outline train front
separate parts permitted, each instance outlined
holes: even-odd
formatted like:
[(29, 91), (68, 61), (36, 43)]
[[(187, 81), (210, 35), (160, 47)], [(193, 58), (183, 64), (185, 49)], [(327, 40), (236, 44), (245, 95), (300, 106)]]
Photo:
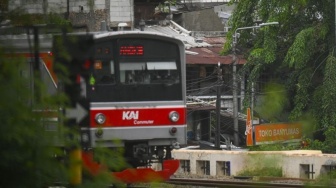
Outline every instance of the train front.
[[(81, 123), (81, 141), (85, 150), (94, 151), (98, 146), (113, 149), (124, 148), (124, 157), (131, 166), (139, 171), (130, 177), (129, 171), (115, 173), (121, 180), (130, 183), (144, 180), (143, 173), (155, 173), (163, 179), (166, 179), (176, 171), (179, 165), (178, 161), (171, 159), (171, 150), (186, 144), (186, 114), (185, 91), (185, 63), (184, 46), (182, 42), (170, 37), (139, 32), (92, 35), (92, 44), (79, 61), (84, 63), (78, 63), (76, 58), (72, 65), (81, 65), (79, 74), (73, 76), (89, 109), (89, 114), (86, 123)], [(162, 167), (161, 171), (152, 171), (151, 166), (155, 163)], [(69, 90), (74, 90), (71, 85)]]

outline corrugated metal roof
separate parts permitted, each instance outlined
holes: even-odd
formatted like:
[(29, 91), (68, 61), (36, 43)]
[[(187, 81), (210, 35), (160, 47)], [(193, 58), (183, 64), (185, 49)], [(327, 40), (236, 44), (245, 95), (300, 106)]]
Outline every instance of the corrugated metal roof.
[[(187, 64), (218, 64), (219, 61), (222, 64), (231, 64), (233, 59), (232, 55), (224, 56), (219, 55), (225, 42), (226, 41), (224, 37), (212, 37), (196, 38), (188, 34), (191, 32), (186, 30), (174, 22), (170, 21), (170, 25), (164, 26), (154, 25), (144, 27), (144, 31), (157, 32), (172, 36), (179, 39), (183, 41), (186, 47), (186, 58)], [(247, 61), (242, 58), (238, 58), (238, 64), (243, 64)]]
[(185, 34), (182, 32), (177, 30), (170, 26), (161, 26), (156, 25), (152, 26), (149, 26), (145, 27), (144, 31), (157, 32), (162, 33), (168, 35), (173, 36), (183, 41), (187, 49), (194, 47), (211, 47), (211, 45), (210, 44), (203, 41), (204, 42), (196, 42), (196, 38), (193, 37)]
[[(232, 55), (222, 56), (219, 55), (219, 54), (222, 49), (222, 47), (210, 47), (208, 48), (193, 48), (189, 49), (189, 51), (197, 53), (197, 55), (193, 55), (187, 54), (186, 57), (187, 64), (218, 64), (219, 61), (222, 64), (231, 64), (233, 59)], [(246, 60), (242, 58), (238, 58), (238, 64), (245, 64), (246, 62)]]
[(212, 45), (217, 45), (215, 46), (219, 45), (224, 46), (222, 45), (226, 42), (226, 38), (224, 37), (205, 37), (204, 36), (203, 41)]

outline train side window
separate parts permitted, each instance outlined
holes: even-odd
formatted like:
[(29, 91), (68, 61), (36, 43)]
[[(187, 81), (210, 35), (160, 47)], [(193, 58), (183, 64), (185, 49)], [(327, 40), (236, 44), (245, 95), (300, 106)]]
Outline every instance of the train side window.
[(94, 68), (95, 78), (97, 82), (97, 84), (110, 84), (115, 83), (114, 65), (114, 63), (113, 61), (99, 60), (95, 60), (94, 64)]
[(114, 67), (114, 61), (111, 60), (110, 63), (111, 74), (115, 75), (113, 74), (115, 74)]

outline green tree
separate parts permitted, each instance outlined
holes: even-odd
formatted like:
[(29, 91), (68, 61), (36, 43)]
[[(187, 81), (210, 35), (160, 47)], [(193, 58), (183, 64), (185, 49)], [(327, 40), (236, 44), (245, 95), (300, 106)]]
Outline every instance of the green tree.
[[(55, 96), (51, 96), (45, 91), (46, 87), (43, 82), (39, 77), (39, 73), (35, 72), (34, 81), (36, 86), (32, 87), (29, 82), (29, 78), (25, 77), (21, 70), (27, 69), (27, 59), (16, 54), (15, 49), (9, 50), (10, 46), (4, 46), (0, 44), (0, 123), (0, 138), (1, 156), (0, 169), (3, 173), (0, 182), (0, 187), (25, 187), (29, 188), (46, 187), (51, 185), (56, 182), (60, 182), (68, 184), (71, 176), (69, 166), (70, 161), (67, 157), (66, 148), (69, 148), (75, 144), (79, 145), (78, 141), (66, 139), (65, 135), (69, 133), (76, 135), (78, 132), (73, 133), (61, 124), (58, 125), (64, 134), (56, 133), (52, 135), (46, 133), (43, 122), (44, 114), (39, 111), (49, 109), (59, 109), (60, 106), (64, 107), (68, 102), (68, 97), (62, 93)], [(16, 34), (23, 31), (16, 28), (24, 28), (32, 26), (36, 24), (54, 24), (56, 28), (64, 28), (69, 25), (68, 21), (63, 18), (59, 15), (51, 13), (46, 15), (33, 15), (27, 14), (23, 11), (14, 10), (1, 15), (0, 20), (10, 19), (13, 28), (1, 30), (1, 34)], [(122, 156), (122, 151), (113, 151), (103, 148), (98, 148), (95, 153), (97, 158), (107, 166), (113, 169), (119, 169), (125, 166), (125, 162)], [(94, 177), (84, 175), (82, 184), (75, 187), (106, 187), (116, 182), (111, 175), (108, 168), (99, 175)], [(54, 147), (55, 138), (65, 141), (64, 147), (60, 148)], [(32, 88), (40, 94), (37, 101), (32, 92)], [(67, 71), (63, 66), (63, 71)], [(13, 53), (9, 56), (8, 52)]]
[[(0, 165), (0, 169), (3, 173), (0, 183), (0, 187), (28, 187), (26, 188), (46, 187), (52, 185), (57, 181), (68, 185), (71, 175), (71, 161), (68, 157), (67, 148), (71, 148), (75, 144), (79, 145), (79, 143), (66, 137), (70, 132), (78, 138), (78, 133), (66, 128), (59, 122), (57, 131), (52, 132), (46, 131), (48, 123), (44, 121), (45, 117), (50, 117), (48, 113), (43, 113), (65, 105), (67, 98), (64, 94), (54, 95), (48, 95), (42, 82), (36, 73), (34, 81), (37, 86), (34, 88), (34, 92), (41, 91), (38, 100), (32, 93), (32, 87), (30, 86), (29, 77), (22, 76), (22, 70), (27, 70), (27, 59), (16, 54), (9, 58), (8, 54), (4, 54), (4, 47), (0, 43), (0, 123), (0, 152), (1, 158)], [(122, 156), (122, 151), (113, 151), (103, 148), (96, 148), (96, 157), (104, 164), (112, 169), (119, 169), (125, 166), (125, 162)], [(115, 182), (107, 167), (102, 173), (95, 177), (85, 176), (82, 183), (75, 187), (106, 187)], [(55, 140), (64, 142), (64, 147), (55, 147)], [(74, 161), (79, 163), (82, 161)]]
[[(43, 125), (41, 122), (42, 115), (33, 110), (35, 108), (28, 103), (32, 98), (31, 91), (27, 85), (27, 80), (20, 76), (19, 72), (26, 61), (22, 58), (17, 57), (9, 58), (3, 54), (3, 47), (0, 47), (0, 106), (0, 120), (1, 124), (0, 129), (0, 141), (1, 145), (0, 154), (1, 155), (0, 168), (3, 173), (0, 183), (0, 187), (41, 187), (49, 184), (54, 181), (61, 181), (66, 179), (65, 168), (52, 157), (60, 152), (56, 149), (51, 147), (51, 139), (45, 133)], [(48, 100), (46, 98), (42, 100)], [(54, 104), (48, 104), (51, 106)]]
[(292, 121), (297, 121), (308, 115), (314, 120), (315, 125), (310, 125), (310, 131), (323, 130), (327, 128), (336, 126), (336, 108), (333, 106), (336, 98), (336, 92), (335, 26), (335, 1), (327, 0), (322, 1), (308, 0), (299, 0), (295, 1), (289, 0), (257, 0), (253, 1), (247, 0), (242, 0), (238, 1), (232, 0), (231, 3), (237, 2), (237, 6), (233, 13), (230, 23), (233, 29), (228, 33), (228, 42), (224, 45), (224, 49), (223, 53), (229, 53), (231, 49), (232, 36), (237, 28), (255, 25), (258, 22), (271, 22), (275, 21), (279, 22), (279, 26), (269, 26), (261, 28), (257, 31), (254, 38), (248, 30), (241, 31), (241, 36), (238, 41), (240, 47), (245, 47), (249, 50), (244, 53), (248, 61), (244, 66), (242, 73), (248, 75), (248, 83), (257, 82), (265, 72), (272, 73), (272, 82), (285, 86), (285, 92), (284, 96), (288, 96), (288, 103), (281, 113), (288, 114), (288, 119)]

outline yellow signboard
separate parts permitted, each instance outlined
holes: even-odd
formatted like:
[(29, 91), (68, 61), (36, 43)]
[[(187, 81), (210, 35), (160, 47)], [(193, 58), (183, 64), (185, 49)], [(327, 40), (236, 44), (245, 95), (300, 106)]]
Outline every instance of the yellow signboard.
[(255, 139), (255, 143), (256, 145), (263, 144), (281, 142), (293, 142), (301, 140), (303, 134), (302, 133), (303, 127), (302, 129), (302, 124), (296, 123), (276, 123), (274, 124), (267, 124), (255, 125), (254, 127)]

